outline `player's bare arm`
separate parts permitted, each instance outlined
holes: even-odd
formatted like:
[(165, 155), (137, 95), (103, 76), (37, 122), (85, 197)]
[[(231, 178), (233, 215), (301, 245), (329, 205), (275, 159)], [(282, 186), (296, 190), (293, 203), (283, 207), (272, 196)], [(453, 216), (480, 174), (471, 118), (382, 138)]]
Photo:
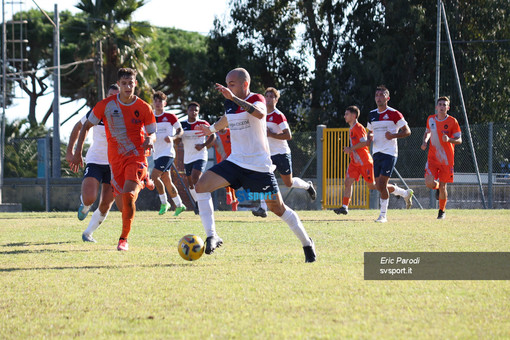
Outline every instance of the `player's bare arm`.
[(361, 148), (365, 147), (369, 147), (372, 141), (367, 139), (366, 141), (357, 143), (356, 145), (349, 147), (344, 147), (343, 150), (345, 153), (349, 153)]
[(230, 89), (220, 84), (216, 83), (215, 85), (217, 90), (222, 93), (225, 98), (230, 100), (242, 108), (247, 112), (251, 114), (255, 117), (259, 119), (261, 119), (265, 118), (265, 112), (261, 111), (254, 105), (250, 103), (235, 96)]
[(209, 135), (205, 143), (201, 144), (196, 144), (195, 147), (196, 150), (199, 151), (203, 149), (205, 147), (209, 148), (214, 142), (216, 138), (216, 136), (213, 132), (213, 134)]
[(178, 128), (176, 131), (175, 135), (171, 136), (167, 136), (166, 135), (165, 140), (167, 143), (171, 143), (171, 142), (181, 138), (183, 134), (183, 132), (182, 128)]
[(461, 136), (453, 137), (449, 137), (445, 134), (443, 134), (442, 138), (444, 142), (448, 142), (454, 144), (454, 145), (458, 145), (462, 143), (462, 139)]
[(146, 149), (153, 149), (155, 140), (156, 140), (156, 136), (155, 132), (154, 132), (147, 135), (142, 145), (143, 148)]
[(275, 133), (270, 130), (270, 129), (267, 129), (267, 136), (273, 138), (281, 140), (290, 140), (293, 138), (289, 129), (285, 129), (281, 132), (283, 133)]
[(426, 130), (423, 137), (423, 142), (421, 146), (422, 151), (423, 150), (426, 150), (429, 139), (430, 139), (431, 133), (430, 131)]
[(70, 165), (74, 155), (74, 148), (80, 132), (82, 125), (81, 121), (78, 121), (73, 128), (73, 129), (70, 136), (68, 145), (66, 153), (66, 160)]
[(73, 172), (78, 172), (81, 166), (82, 168), (83, 164), (83, 159), (82, 155), (83, 149), (83, 145), (89, 130), (93, 125), (88, 119), (83, 125), (81, 128), (78, 139), (76, 143), (76, 147), (75, 152), (72, 159), (70, 163), (70, 167)]
[(406, 125), (401, 128), (400, 128), (398, 132), (394, 134), (388, 131), (387, 131), (385, 135), (388, 140), (394, 139), (405, 138), (411, 135), (411, 131), (408, 125)]
[(199, 125), (197, 126), (198, 130), (198, 131), (197, 135), (201, 137), (202, 136), (209, 136), (213, 134), (217, 131), (224, 129), (228, 127), (228, 121), (226, 116), (224, 114), (217, 122), (212, 124), (211, 126)]

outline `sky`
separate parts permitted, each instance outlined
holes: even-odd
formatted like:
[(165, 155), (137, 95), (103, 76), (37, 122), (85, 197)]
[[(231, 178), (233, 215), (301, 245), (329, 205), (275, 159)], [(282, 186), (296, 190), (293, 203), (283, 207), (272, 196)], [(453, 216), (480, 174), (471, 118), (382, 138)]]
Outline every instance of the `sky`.
[[(133, 20), (138, 21), (149, 21), (153, 26), (168, 27), (173, 27), (189, 31), (199, 32), (205, 35), (213, 28), (214, 17), (225, 18), (227, 10), (227, 0), (146, 0), (146, 4), (136, 11)], [(59, 11), (69, 10), (74, 13), (80, 11), (75, 6), (80, 0), (24, 0), (23, 10), (37, 8), (36, 3), (43, 11), (53, 12), (56, 3)], [(19, 89), (15, 92), (17, 97), (12, 106), (6, 110), (7, 121), (28, 116), (29, 100), (27, 96)], [(39, 122), (53, 101), (53, 92), (38, 99), (36, 110), (37, 118)], [(61, 126), (60, 135), (62, 141), (67, 141), (73, 127), (80, 118), (85, 114), (88, 108), (84, 108), (81, 113)], [(61, 97), (60, 121), (61, 122), (78, 109), (83, 103), (74, 103), (62, 105), (66, 98)], [(6, 5), (5, 10), (6, 16), (20, 10), (20, 5)], [(53, 119), (49, 118), (49, 124), (52, 125)]]

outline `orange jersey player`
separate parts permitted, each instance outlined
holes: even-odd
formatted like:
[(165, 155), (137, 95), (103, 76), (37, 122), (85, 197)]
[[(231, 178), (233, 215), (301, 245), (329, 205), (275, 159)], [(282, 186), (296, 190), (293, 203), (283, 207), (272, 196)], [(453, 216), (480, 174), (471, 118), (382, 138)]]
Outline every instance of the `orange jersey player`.
[(97, 103), (87, 121), (83, 126), (78, 141), (74, 162), (78, 165), (82, 164), (81, 153), (85, 136), (87, 132), (93, 125), (97, 124), (102, 120), (105, 125), (108, 147), (108, 158), (112, 173), (112, 185), (117, 206), (122, 213), (122, 231), (117, 248), (120, 252), (128, 250), (127, 239), (133, 222), (136, 209), (135, 203), (139, 193), (142, 188), (147, 177), (147, 157), (154, 145), (156, 128), (156, 122), (150, 105), (133, 94), (137, 84), (136, 77), (137, 71), (126, 67), (118, 70), (118, 84), (121, 92), (116, 96), (109, 97)]
[(436, 110), (437, 114), (432, 115), (427, 118), (427, 124), (425, 133), (423, 137), (423, 143), (420, 149), (425, 150), (430, 139), (427, 163), (425, 169), (425, 182), (427, 187), (436, 191), (436, 197), (439, 201), (439, 206), (438, 219), (444, 219), (447, 199), (447, 183), (452, 183), (454, 176), (454, 146), (462, 143), (460, 126), (455, 118), (447, 114), (450, 107), (450, 101), (448, 97), (440, 97), (437, 102)]
[(338, 214), (348, 214), (348, 206), (350, 202), (352, 194), (352, 186), (355, 181), (358, 181), (361, 175), (366, 182), (368, 187), (372, 190), (376, 190), (374, 176), (373, 161), (369, 150), (369, 146), (371, 142), (368, 138), (366, 130), (357, 120), (360, 112), (359, 108), (355, 106), (349, 106), (346, 110), (344, 116), (345, 121), (349, 124), (350, 128), (349, 132), (350, 142), (350, 146), (343, 149), (344, 152), (350, 154), (350, 162), (347, 171), (342, 202), (342, 207), (333, 210)]

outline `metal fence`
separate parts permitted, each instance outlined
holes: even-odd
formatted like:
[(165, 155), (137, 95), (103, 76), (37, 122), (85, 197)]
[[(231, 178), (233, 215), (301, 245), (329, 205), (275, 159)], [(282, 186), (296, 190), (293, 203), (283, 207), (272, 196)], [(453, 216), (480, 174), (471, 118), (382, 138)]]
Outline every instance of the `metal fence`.
[[(482, 181), (485, 199), (489, 208), (510, 208), (510, 146), (508, 142), (510, 135), (510, 124), (488, 124), (471, 125), (471, 132)], [(4, 178), (46, 178), (50, 165), (51, 155), (50, 138), (35, 138), (13, 139), (6, 142), (5, 149)], [(455, 165), (455, 182), (449, 185), (448, 208), (483, 208), (482, 196), (480, 191), (473, 161), (467, 140), (466, 127), (463, 125), (463, 144), (456, 146)], [(433, 208), (435, 203), (429, 190), (425, 188), (423, 177), (427, 156), (427, 152), (420, 149), (425, 128), (411, 128), (412, 136), (399, 140), (399, 155), (396, 167), (406, 182), (417, 194), (422, 206), (426, 208)], [(311, 179), (317, 178), (317, 151), (316, 132), (295, 132), (289, 144), (292, 154), (293, 172), (295, 176)], [(74, 174), (69, 171), (65, 157), (66, 145), (61, 145), (62, 177), (81, 177), (83, 174)], [(9, 198), (4, 196), (4, 202), (13, 202)], [(393, 182), (400, 183), (399, 178), (394, 178)]]

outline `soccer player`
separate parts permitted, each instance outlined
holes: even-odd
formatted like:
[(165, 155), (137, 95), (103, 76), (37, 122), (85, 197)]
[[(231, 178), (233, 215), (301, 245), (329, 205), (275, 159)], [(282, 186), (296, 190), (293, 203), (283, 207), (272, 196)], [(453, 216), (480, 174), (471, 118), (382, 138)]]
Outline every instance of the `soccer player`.
[(244, 68), (237, 68), (230, 71), (226, 77), (226, 86), (215, 84), (216, 88), (225, 98), (225, 114), (216, 123), (209, 127), (202, 125), (200, 129), (204, 135), (210, 135), (228, 126), (230, 128), (232, 152), (228, 158), (205, 172), (196, 185), (197, 196), (201, 220), (207, 235), (205, 253), (210, 254), (218, 247), (222, 245), (223, 241), (216, 233), (211, 192), (228, 185), (236, 189), (242, 187), (254, 194), (265, 197), (268, 208), (288, 224), (303, 246), (306, 262), (314, 262), (316, 258), (314, 243), (306, 232), (301, 221), (296, 213), (284, 204), (273, 172), (271, 171), (272, 165), (267, 137), (266, 112), (265, 100), (262, 95), (250, 92), (250, 75)]
[[(276, 167), (284, 183), (288, 187), (299, 188), (307, 191), (313, 201), (316, 199), (316, 192), (311, 181), (306, 182), (300, 178), (292, 176), (292, 167), (291, 152), (287, 141), (292, 139), (291, 131), (285, 116), (276, 106), (280, 97), (280, 92), (272, 86), (265, 90), (264, 98), (265, 96), (267, 113), (266, 119), (267, 123), (267, 134), (271, 157), (272, 162)], [(258, 209), (252, 211), (253, 215), (261, 217), (267, 217), (267, 206), (264, 200), (261, 200), (261, 204)]]
[(454, 153), (455, 145), (462, 144), (461, 129), (456, 119), (448, 114), (450, 107), (450, 101), (448, 97), (441, 97), (437, 99), (436, 111), (437, 113), (428, 117), (426, 128), (423, 138), (422, 150), (426, 150), (428, 141), (430, 140), (427, 162), (425, 169), (425, 183), (427, 187), (436, 191), (436, 197), (439, 201), (439, 209), (437, 219), (444, 219), (447, 200), (447, 183), (452, 183), (454, 178)]
[[(221, 130), (216, 133), (215, 148), (216, 162), (219, 163), (225, 159), (231, 154), (231, 149), (230, 130), (227, 128)], [(239, 203), (237, 199), (235, 190), (229, 186), (226, 187), (226, 201), (227, 205), (231, 205), (233, 211), (237, 211)]]
[(195, 186), (201, 176), (204, 172), (206, 167), (208, 156), (207, 148), (213, 144), (216, 136), (213, 134), (206, 138), (205, 136), (199, 135), (200, 125), (209, 126), (211, 125), (205, 120), (198, 119), (200, 105), (196, 102), (192, 102), (188, 104), (187, 111), (188, 120), (181, 124), (183, 129), (183, 134), (181, 138), (184, 149), (184, 159), (183, 161), (189, 189), (193, 199), (197, 202)]
[(111, 167), (112, 179), (111, 183), (113, 188), (116, 205), (122, 213), (122, 232), (118, 243), (117, 250), (122, 251), (128, 251), (128, 238), (134, 218), (136, 209), (135, 202), (147, 176), (147, 157), (154, 145), (156, 128), (156, 122), (150, 105), (139, 98), (134, 94), (137, 83), (136, 76), (138, 71), (128, 68), (122, 68), (118, 70), (117, 83), (120, 88), (120, 93), (116, 96), (111, 96), (97, 103), (81, 130), (78, 140), (75, 155), (73, 159), (74, 167), (83, 165), (82, 154), (82, 149), (86, 133), (93, 125), (97, 125), (101, 120), (104, 121), (108, 145), (108, 159)]
[[(90, 208), (98, 196), (100, 183), (101, 185), (101, 195), (98, 207), (92, 216), (87, 228), (82, 234), (82, 240), (85, 242), (96, 242), (92, 235), (106, 218), (114, 200), (111, 184), (110, 185), (111, 175), (108, 159), (106, 134), (104, 124), (101, 120), (97, 125), (93, 127), (92, 138), (92, 143), (87, 152), (85, 159), (86, 165), (82, 182), (80, 199), (81, 203), (78, 209), (78, 220), (84, 220), (89, 212)], [(92, 111), (89, 111), (81, 120), (76, 123), (71, 133), (65, 159), (69, 162), (72, 171), (77, 172), (80, 168), (75, 166), (72, 162), (74, 155), (74, 149), (78, 136), (83, 125), (87, 120)], [(108, 96), (117, 95), (120, 90), (117, 84), (112, 84), (108, 90)]]
[(174, 140), (181, 137), (183, 133), (182, 127), (175, 114), (164, 112), (167, 97), (162, 91), (157, 91), (153, 96), (153, 105), (157, 128), (153, 154), (154, 162), (154, 167), (151, 173), (151, 179), (153, 180), (159, 196), (161, 203), (159, 215), (165, 214), (171, 206), (167, 199), (165, 187), (176, 206), (174, 216), (177, 216), (186, 209), (170, 176), (170, 170), (175, 158)]
[(413, 192), (411, 189), (405, 190), (394, 185), (388, 183), (397, 160), (398, 154), (398, 149), (397, 138), (407, 138), (411, 133), (410, 129), (402, 114), (395, 109), (388, 106), (388, 102), (390, 98), (389, 90), (385, 86), (381, 85), (376, 88), (375, 95), (375, 101), (377, 105), (377, 109), (372, 110), (369, 114), (367, 127), (370, 132), (369, 139), (373, 139), (373, 151), (374, 173), (377, 189), (380, 193), (380, 217), (374, 222), (383, 223), (387, 222), (386, 216), (389, 200), (389, 193), (399, 196), (404, 197), (407, 209), (411, 208)]
[(342, 207), (334, 209), (334, 213), (348, 215), (348, 208), (352, 195), (352, 186), (354, 182), (359, 180), (360, 175), (363, 177), (369, 189), (374, 190), (376, 189), (374, 177), (373, 162), (369, 149), (371, 141), (368, 138), (366, 130), (358, 121), (360, 111), (357, 106), (348, 106), (344, 114), (344, 118), (346, 122), (350, 127), (349, 134), (350, 142), (350, 146), (344, 147), (343, 151), (350, 155), (350, 162), (348, 167), (344, 185), (344, 191), (342, 201)]

